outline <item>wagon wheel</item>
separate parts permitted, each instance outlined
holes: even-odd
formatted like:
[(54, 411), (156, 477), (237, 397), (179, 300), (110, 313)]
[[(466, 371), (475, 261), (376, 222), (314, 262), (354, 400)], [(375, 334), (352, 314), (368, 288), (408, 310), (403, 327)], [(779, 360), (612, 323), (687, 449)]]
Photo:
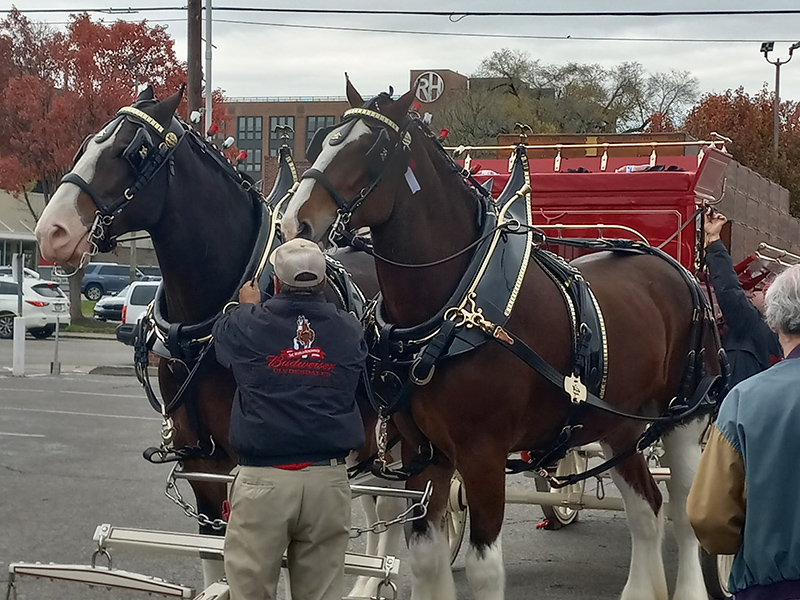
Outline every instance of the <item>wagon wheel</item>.
[[(555, 505), (551, 506), (541, 505), (542, 511), (545, 517), (549, 522), (547, 529), (555, 530), (572, 523), (578, 519), (578, 514), (580, 509)], [(588, 463), (588, 458), (585, 454), (573, 449), (569, 451), (565, 457), (558, 462), (555, 475), (560, 476), (578, 473), (585, 471)], [(551, 488), (548, 482), (537, 475), (534, 480), (537, 491), (549, 491), (554, 494), (563, 495), (565, 500), (571, 495), (582, 497), (585, 487), (585, 480), (576, 483), (562, 488)]]
[(728, 581), (734, 557), (734, 555), (718, 555), (710, 554), (701, 548), (700, 553), (701, 567), (707, 591), (713, 600), (724, 600), (733, 598), (728, 590)]
[(449, 545), (450, 553), (450, 563), (452, 564), (455, 560), (461, 547), (466, 527), (468, 513), (468, 509), (465, 491), (461, 476), (456, 470), (451, 479), (448, 501), (443, 519), (443, 530)]

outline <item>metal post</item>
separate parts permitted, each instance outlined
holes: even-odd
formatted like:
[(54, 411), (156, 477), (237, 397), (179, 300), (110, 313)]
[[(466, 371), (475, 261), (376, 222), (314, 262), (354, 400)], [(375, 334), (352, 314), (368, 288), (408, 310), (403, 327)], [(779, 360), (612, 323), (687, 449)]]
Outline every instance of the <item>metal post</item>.
[(13, 341), (12, 376), (24, 376), (25, 366), (25, 338), (26, 332), (25, 321), (23, 315), (23, 286), (24, 270), (23, 253), (14, 253), (12, 257), (12, 273), (17, 276), (14, 278), (17, 284), (18, 291), (17, 314), (13, 322)]
[(50, 372), (54, 375), (60, 375), (61, 371), (61, 367), (59, 359), (59, 345), (60, 323), (60, 315), (56, 314), (56, 321), (54, 337), (55, 346), (54, 355), (54, 360), (51, 364)]
[(212, 0), (206, 0), (205, 9), (206, 7), (205, 24), (206, 35), (205, 46), (206, 51), (205, 54), (206, 61), (205, 76), (205, 127), (204, 132), (208, 131), (213, 121), (212, 112), (212, 17)]
[(137, 249), (136, 240), (132, 239), (130, 242), (129, 261), (129, 274), (130, 282), (132, 283), (136, 281), (137, 261)]
[(774, 112), (773, 148), (773, 152), (776, 158), (778, 154), (779, 132), (779, 118), (780, 96), (780, 72), (781, 62), (779, 58), (775, 64), (776, 68), (775, 87)]

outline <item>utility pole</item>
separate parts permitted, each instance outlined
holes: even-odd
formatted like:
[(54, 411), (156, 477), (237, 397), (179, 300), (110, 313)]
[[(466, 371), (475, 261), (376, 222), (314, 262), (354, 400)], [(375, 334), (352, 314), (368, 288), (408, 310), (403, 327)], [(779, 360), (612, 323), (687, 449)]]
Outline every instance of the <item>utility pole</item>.
[(206, 0), (205, 29), (206, 29), (205, 52), (206, 63), (205, 78), (205, 106), (204, 135), (208, 130), (213, 122), (212, 111), (212, 10), (212, 0)]
[(202, 22), (202, 0), (188, 0), (188, 22), (187, 33), (188, 41), (187, 64), (187, 98), (188, 108), (187, 115), (191, 115), (193, 111), (199, 110), (202, 106)]
[(774, 42), (763, 42), (760, 50), (763, 54), (766, 61), (776, 67), (774, 104), (773, 125), (773, 153), (776, 159), (778, 155), (780, 116), (779, 118), (780, 100), (780, 67), (791, 61), (794, 50), (800, 48), (800, 42), (795, 43), (789, 47), (789, 55), (787, 60), (783, 61), (779, 58), (773, 61), (769, 59), (768, 54), (774, 50)]

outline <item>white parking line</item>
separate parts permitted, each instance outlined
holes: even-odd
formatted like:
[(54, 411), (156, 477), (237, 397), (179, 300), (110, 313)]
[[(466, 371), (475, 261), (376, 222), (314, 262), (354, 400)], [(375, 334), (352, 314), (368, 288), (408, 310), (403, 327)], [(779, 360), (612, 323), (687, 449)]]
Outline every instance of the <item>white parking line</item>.
[(159, 421), (162, 419), (155, 417), (146, 417), (127, 415), (119, 415), (96, 413), (92, 413), (73, 411), (42, 409), (11, 407), (0, 406), (0, 410), (5, 410), (27, 412), (31, 412), (57, 414), (77, 416), (102, 417), (107, 418), (126, 419), (152, 421)]
[(25, 437), (30, 437), (43, 438), (47, 436), (40, 434), (10, 433), (12, 432), (10, 432), (0, 432), (0, 436), (4, 436)]

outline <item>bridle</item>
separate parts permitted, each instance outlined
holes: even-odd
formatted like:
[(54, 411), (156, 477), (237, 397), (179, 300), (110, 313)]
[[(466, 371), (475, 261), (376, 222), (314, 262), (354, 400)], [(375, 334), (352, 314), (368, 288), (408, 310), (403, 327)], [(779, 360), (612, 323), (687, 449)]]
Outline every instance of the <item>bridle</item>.
[[(337, 216), (330, 230), (329, 239), (332, 244), (340, 236), (348, 240), (351, 235), (348, 229), (348, 224), (353, 213), (376, 188), (381, 182), (395, 155), (400, 152), (410, 159), (411, 136), (409, 129), (414, 121), (408, 116), (401, 125), (377, 111), (367, 108), (353, 108), (346, 111), (340, 124), (318, 130), (309, 145), (309, 152), (318, 155), (324, 139), (334, 130), (346, 128), (328, 143), (334, 145), (341, 144), (347, 137), (356, 121), (367, 120), (374, 122), (380, 127), (379, 136), (365, 156), (368, 165), (369, 181), (358, 193), (348, 200), (330, 182), (324, 172), (312, 167), (303, 173), (299, 180), (312, 179), (320, 183), (330, 195), (337, 206)], [(393, 144), (387, 131), (391, 131), (398, 135)]]
[[(177, 117), (173, 116), (168, 126), (164, 126), (151, 116), (137, 108), (130, 106), (119, 110), (114, 118), (108, 123), (94, 136), (96, 141), (103, 141), (116, 129), (121, 121), (126, 120), (139, 125), (137, 132), (123, 153), (123, 157), (127, 160), (134, 174), (134, 183), (115, 199), (109, 202), (78, 174), (70, 170), (61, 180), (61, 184), (70, 183), (77, 186), (90, 197), (96, 208), (95, 218), (89, 230), (89, 251), (83, 254), (77, 272), (89, 262), (91, 258), (99, 252), (108, 252), (116, 246), (116, 236), (111, 234), (110, 229), (115, 219), (135, 197), (136, 193), (150, 183), (153, 179), (170, 160), (185, 135), (187, 128)], [(86, 141), (76, 157), (75, 162), (79, 159), (85, 149)], [(156, 144), (153, 140), (152, 133), (158, 139)]]
[[(480, 194), (479, 206), (480, 212), (490, 210), (491, 198), (486, 190), (474, 179), (469, 171), (459, 166), (422, 122), (409, 116), (404, 119), (402, 126), (380, 112), (366, 108), (353, 108), (346, 111), (340, 124), (318, 130), (313, 137), (305, 154), (314, 162), (321, 151), (323, 142), (333, 131), (344, 128), (329, 141), (329, 145), (339, 145), (347, 138), (355, 121), (366, 119), (377, 122), (381, 132), (365, 157), (370, 177), (368, 183), (349, 201), (334, 187), (323, 172), (311, 167), (299, 179), (313, 179), (322, 185), (337, 205), (337, 216), (329, 231), (328, 240), (334, 246), (342, 238), (350, 245), (371, 255), (376, 259), (392, 265), (407, 268), (429, 268), (445, 263), (465, 253), (484, 242), (492, 233), (483, 236), (459, 251), (442, 259), (428, 263), (401, 263), (375, 253), (374, 249), (347, 228), (352, 214), (377, 187), (388, 170), (393, 157), (400, 151), (408, 162), (410, 158), (411, 135), (410, 128), (416, 121), (420, 133), (434, 140), (446, 159)], [(393, 131), (398, 137), (392, 146), (387, 130)]]

